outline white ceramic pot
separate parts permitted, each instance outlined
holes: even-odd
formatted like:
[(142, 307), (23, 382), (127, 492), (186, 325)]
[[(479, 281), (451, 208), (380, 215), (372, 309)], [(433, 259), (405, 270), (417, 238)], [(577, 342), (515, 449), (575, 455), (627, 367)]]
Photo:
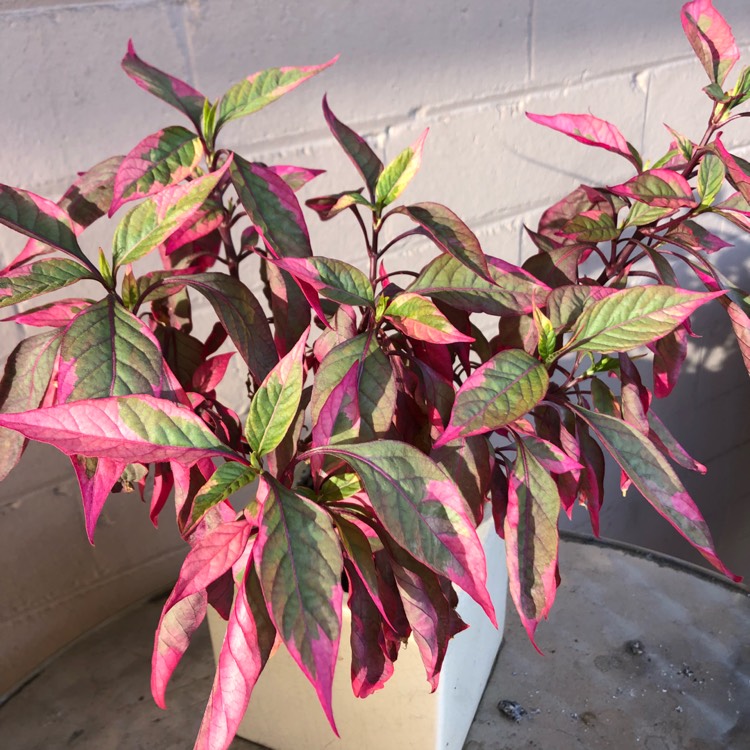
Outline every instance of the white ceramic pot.
[[(431, 694), (417, 646), (411, 642), (400, 651), (393, 675), (383, 689), (365, 699), (356, 698), (352, 692), (350, 678), (350, 616), (345, 606), (340, 648), (333, 686), (333, 709), (341, 739), (335, 737), (321, 709), (313, 688), (284, 648), (280, 647), (267, 665), (254, 690), (247, 713), (237, 735), (275, 750), (461, 750), (489, 676), (502, 640), (507, 588), (507, 574), (504, 543), (496, 535), (489, 518), (478, 529), (488, 559), (488, 587), (496, 610), (499, 628), (495, 629), (479, 606), (459, 589), (458, 613), (471, 627), (455, 636), (449, 645), (437, 691)], [(225, 622), (209, 607), (209, 623), (214, 651), (217, 656), (225, 630)]]

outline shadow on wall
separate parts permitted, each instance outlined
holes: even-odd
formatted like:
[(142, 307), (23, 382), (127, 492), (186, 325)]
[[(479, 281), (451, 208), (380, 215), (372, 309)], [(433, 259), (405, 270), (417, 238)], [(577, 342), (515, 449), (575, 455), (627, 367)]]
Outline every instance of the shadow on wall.
[[(688, 453), (708, 468), (704, 476), (677, 467), (677, 472), (706, 519), (720, 558), (735, 573), (750, 579), (750, 484), (746, 481), (750, 452), (750, 381), (726, 312), (717, 302), (701, 307), (693, 317), (693, 327), (698, 337), (690, 340), (688, 358), (677, 386), (667, 399), (654, 399), (653, 408)], [(612, 462), (607, 469), (606, 499), (601, 516), (601, 535), (663, 552), (713, 569), (711, 565), (661, 517), (633, 487), (624, 498), (619, 489), (619, 467)], [(722, 272), (742, 288), (750, 287), (750, 262), (747, 258), (749, 248), (747, 239), (736, 236), (737, 247), (726, 251), (721, 264)], [(561, 527), (590, 533), (588, 514), (584, 508), (576, 507), (572, 521), (562, 520)], [(640, 368), (645, 385), (651, 382), (650, 363)]]

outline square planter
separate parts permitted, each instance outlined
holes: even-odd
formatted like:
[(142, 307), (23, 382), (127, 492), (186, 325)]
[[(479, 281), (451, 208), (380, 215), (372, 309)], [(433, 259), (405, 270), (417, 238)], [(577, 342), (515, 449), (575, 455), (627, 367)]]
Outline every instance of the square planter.
[[(417, 646), (412, 641), (400, 651), (393, 675), (383, 689), (365, 699), (356, 698), (352, 692), (350, 678), (350, 616), (345, 606), (340, 648), (333, 686), (333, 710), (341, 738), (336, 738), (326, 720), (314, 690), (285, 649), (280, 647), (267, 665), (254, 690), (247, 713), (237, 735), (275, 750), (414, 750), (461, 750), (489, 676), (502, 640), (507, 588), (507, 574), (504, 543), (494, 532), (492, 520), (488, 518), (478, 529), (488, 559), (488, 588), (496, 610), (499, 628), (495, 629), (479, 606), (459, 589), (458, 613), (471, 626), (452, 640), (445, 659), (438, 689), (431, 694)], [(218, 656), (225, 629), (225, 622), (209, 607), (209, 624), (214, 652)]]

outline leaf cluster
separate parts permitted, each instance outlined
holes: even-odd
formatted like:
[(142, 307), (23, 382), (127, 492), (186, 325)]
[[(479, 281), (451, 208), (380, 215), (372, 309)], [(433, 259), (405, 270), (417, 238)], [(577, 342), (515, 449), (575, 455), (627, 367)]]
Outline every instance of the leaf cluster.
[[(223, 128), (276, 100), (330, 65), (265, 70), (239, 82), (216, 101), (138, 58), (131, 42), (122, 67), (137, 84), (186, 116), (189, 124), (173, 125), (143, 138), (130, 153), (103, 161), (82, 174), (58, 202), (0, 185), (0, 221), (29, 237), (28, 244), (0, 276), (0, 308), (32, 301), (33, 306), (5, 319), (43, 330), (20, 343), (9, 357), (0, 387), (0, 479), (16, 465), (28, 439), (49, 442), (69, 456), (79, 482), (90, 540), (109, 491), (139, 490), (155, 523), (173, 492), (177, 525), (191, 547), (157, 629), (153, 660), (153, 697), (163, 707), (167, 682), (211, 604), (229, 623), (196, 748), (219, 750), (229, 745), (259, 675), (277, 644), (284, 644), (315, 688), (332, 727), (331, 690), (345, 604), (351, 612), (351, 674), (354, 693), (363, 698), (386, 684), (402, 646), (413, 636), (434, 690), (450, 639), (466, 627), (456, 610), (458, 585), (495, 620), (486, 585), (486, 563), (476, 528), (487, 515), (506, 542), (511, 596), (531, 638), (553, 604), (558, 584), (558, 516), (581, 503), (598, 535), (606, 454), (621, 467), (623, 490), (632, 485), (674, 528), (725, 574), (704, 521), (672, 466), (703, 472), (656, 416), (651, 402), (672, 392), (685, 360), (693, 312), (714, 299), (724, 307), (750, 371), (750, 297), (721, 276), (711, 257), (729, 245), (699, 224), (704, 215), (718, 216), (750, 233), (750, 165), (725, 149), (721, 129), (748, 115), (740, 108), (750, 97), (750, 75), (745, 67), (733, 88), (723, 88), (738, 55), (730, 28), (708, 0), (694, 0), (683, 7), (682, 25), (709, 77), (710, 116), (697, 142), (677, 133), (668, 152), (649, 164), (613, 125), (589, 114), (527, 115), (534, 121), (628, 160), (635, 176), (620, 185), (582, 185), (544, 212), (536, 228), (526, 230), (538, 251), (519, 268), (485, 251), (473, 231), (449, 208), (433, 202), (399, 203), (420, 166), (427, 133), (385, 165), (363, 136), (337, 118), (324, 98), (322, 112), (332, 134), (356, 170), (351, 189), (306, 200), (307, 214), (297, 195), (321, 170), (253, 162), (220, 146)], [(354, 233), (363, 251), (347, 260), (314, 254), (307, 225), (308, 212)], [(93, 221), (124, 209), (109, 252), (93, 260), (78, 242)], [(420, 270), (399, 267), (399, 247), (412, 236), (433, 249), (433, 257)], [(101, 298), (64, 298), (38, 305), (35, 298), (83, 281), (99, 283)], [(212, 306), (217, 321), (205, 339), (193, 331), (192, 301), (200, 294)], [(232, 365), (246, 375), (247, 390), (235, 403), (225, 403), (217, 390)], [(693, 273), (698, 290), (678, 286), (675, 264)], [(156, 252), (163, 269), (138, 273), (138, 261)], [(650, 388), (635, 362), (646, 353), (654, 380)]]

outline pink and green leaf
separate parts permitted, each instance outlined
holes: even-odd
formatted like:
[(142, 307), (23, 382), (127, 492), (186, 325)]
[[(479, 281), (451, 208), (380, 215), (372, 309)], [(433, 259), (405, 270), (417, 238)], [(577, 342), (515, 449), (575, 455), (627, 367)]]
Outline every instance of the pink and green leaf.
[[(83, 253), (79, 245), (68, 214), (56, 204), (49, 200), (30, 192), (5, 185), (0, 185), (0, 224), (4, 224), (14, 230), (28, 236), (44, 245), (48, 245), (73, 257), (85, 265), (98, 276), (95, 267)], [(13, 265), (19, 265), (18, 257)]]
[(343, 557), (331, 517), (319, 506), (282, 485), (267, 475), (261, 480), (268, 485), (268, 494), (264, 504), (255, 551), (256, 567), (265, 599), (269, 606), (269, 612), (281, 638), (294, 659), (315, 688), (327, 718), (336, 733), (332, 710), (332, 684), (341, 631)]
[(458, 216), (445, 206), (435, 203), (420, 203), (394, 209), (396, 212), (404, 214), (421, 226), (425, 232), (442, 251), (452, 256), (487, 281), (493, 281), (486, 258), (476, 236)]
[(238, 461), (237, 454), (213, 435), (202, 420), (189, 409), (169, 401), (146, 395), (134, 395), (83, 400), (16, 413), (0, 414), (0, 426), (20, 432), (27, 438), (50, 444), (66, 454), (144, 463), (175, 461), (188, 465), (207, 457), (225, 456)]
[(332, 392), (344, 378), (354, 364), (358, 362), (358, 400), (361, 418), (361, 437), (368, 439), (384, 435), (390, 428), (396, 404), (396, 385), (392, 366), (387, 355), (383, 353), (374, 337), (362, 334), (338, 345), (329, 351), (321, 363), (314, 380), (311, 401), (311, 421), (315, 424), (327, 400)]
[(466, 312), (482, 312), (492, 315), (519, 315), (531, 312), (534, 303), (542, 305), (550, 288), (518, 267), (495, 258), (487, 257), (493, 284), (479, 276), (462, 263), (450, 255), (444, 254), (436, 258), (427, 265), (406, 291), (436, 298)]
[(195, 524), (213, 507), (250, 483), (257, 477), (257, 472), (253, 468), (234, 461), (228, 461), (218, 467), (208, 480), (200, 489), (194, 498), (191, 516), (191, 522)]
[(245, 434), (252, 450), (260, 457), (275, 449), (281, 442), (289, 429), (297, 414), (304, 384), (304, 358), (309, 329), (307, 329), (295, 346), (268, 374), (253, 396), (245, 426)]
[(348, 604), (351, 615), (351, 679), (354, 695), (359, 698), (365, 698), (383, 687), (394, 671), (393, 661), (389, 656), (384, 631), (390, 627), (383, 621), (370, 595), (349, 563), (344, 562), (348, 574), (349, 592)]
[(297, 87), (305, 81), (329, 67), (336, 62), (338, 56), (325, 63), (316, 66), (272, 68), (256, 73), (234, 85), (222, 96), (219, 102), (216, 130), (220, 129), (226, 122), (244, 117), (261, 109)]
[(316, 256), (303, 258), (291, 257), (278, 259), (271, 262), (291, 274), (296, 279), (303, 282), (324, 297), (338, 303), (347, 305), (373, 307), (374, 300), (372, 284), (361, 270), (343, 261)]
[(370, 202), (362, 196), (360, 191), (345, 191), (338, 193), (319, 197), (307, 200), (306, 205), (310, 208), (315, 211), (322, 221), (329, 220), (352, 206), (361, 205), (372, 208)]
[(118, 225), (113, 240), (113, 262), (115, 269), (138, 260), (163, 243), (195, 215), (222, 178), (231, 161), (227, 161), (220, 169), (190, 182), (168, 186), (143, 202), (129, 212)]
[(168, 682), (187, 649), (194, 634), (205, 618), (207, 609), (207, 598), (205, 590), (201, 590), (183, 599), (163, 614), (156, 633), (152, 658), (151, 691), (155, 702), (161, 709), (166, 709), (166, 691)]
[(176, 276), (166, 280), (165, 283), (189, 286), (203, 294), (212, 306), (222, 324), (257, 382), (261, 382), (278, 362), (278, 357), (266, 316), (259, 302), (246, 286), (240, 281), (222, 273), (209, 272), (187, 276)]
[(398, 198), (415, 176), (421, 165), (424, 142), (428, 132), (427, 128), (413, 145), (405, 149), (388, 164), (378, 178), (375, 188), (375, 200), (378, 206), (383, 207), (388, 205)]
[[(13, 413), (35, 409), (42, 403), (49, 386), (60, 341), (60, 334), (57, 330), (32, 336), (19, 343), (11, 353), (5, 364), (5, 370), (0, 385), (0, 413)], [(5, 479), (21, 458), (26, 442), (24, 436), (18, 432), (4, 427), (0, 427), (0, 480)]]
[(704, 465), (693, 458), (674, 437), (658, 416), (651, 410), (648, 415), (649, 430), (648, 437), (660, 450), (677, 464), (691, 471), (695, 471), (701, 474), (705, 474), (707, 469)]
[(669, 333), (682, 323), (700, 306), (719, 296), (725, 292), (700, 293), (662, 285), (652, 285), (622, 289), (587, 306), (574, 325), (571, 338), (565, 349), (592, 352), (621, 352), (654, 342)]
[(354, 131), (335, 117), (328, 104), (327, 97), (323, 97), (323, 110), (326, 121), (332, 133), (363, 178), (370, 195), (371, 199), (375, 199), (376, 184), (385, 166), (365, 140)]
[(169, 383), (160, 347), (153, 334), (144, 322), (129, 312), (110, 296), (88, 307), (69, 324), (62, 337), (59, 356), (56, 403), (134, 394), (147, 394), (157, 397), (168, 397)]
[(307, 451), (306, 458), (316, 454), (333, 455), (348, 463), (361, 479), (376, 515), (395, 542), (435, 572), (448, 578), (466, 591), (484, 610), (494, 623), (494, 611), (486, 587), (486, 567), (483, 550), (476, 534), (472, 511), (454, 483), (437, 464), (416, 448), (406, 443), (384, 439), (373, 442), (320, 447)]
[(692, 194), (692, 188), (686, 179), (679, 173), (670, 169), (663, 168), (650, 170), (642, 173), (622, 184), (607, 188), (617, 195), (646, 204), (653, 208), (675, 209), (684, 208), (695, 208), (698, 204)]
[(546, 300), (548, 316), (553, 327), (558, 332), (567, 330), (577, 321), (584, 309), (595, 302), (613, 294), (615, 290), (608, 287), (587, 286), (574, 284), (561, 286), (552, 290)]
[(201, 127), (202, 114), (206, 97), (188, 84), (172, 76), (161, 71), (140, 59), (136, 53), (131, 39), (128, 44), (128, 50), (122, 61), (122, 66), (126, 73), (138, 86), (187, 115), (197, 129)]
[(543, 115), (526, 112), (526, 116), (534, 122), (567, 135), (584, 144), (604, 149), (620, 155), (632, 162), (640, 170), (640, 160), (634, 155), (632, 147), (626, 140), (617, 127), (606, 121), (589, 114), (573, 114)]
[(537, 359), (518, 349), (511, 349), (500, 352), (472, 373), (458, 390), (448, 426), (435, 444), (436, 448), (458, 438), (490, 432), (505, 426), (527, 413), (545, 397), (549, 384), (549, 376), (543, 364)]
[(700, 251), (710, 254), (731, 246), (728, 242), (710, 232), (700, 225), (689, 219), (677, 224), (664, 235), (665, 239), (671, 243), (686, 249)]
[(250, 163), (235, 154), (230, 171), (233, 183), (250, 220), (274, 254), (278, 257), (307, 257), (312, 255), (309, 234), (299, 203), (293, 191), (282, 178), (269, 168), (257, 163)]
[(712, 82), (721, 85), (740, 56), (731, 28), (724, 18), (713, 6), (712, 0), (694, 0), (683, 5), (681, 19), (684, 32)]
[(555, 598), (557, 586), (556, 576), (559, 538), (557, 524), (560, 507), (560, 499), (557, 487), (548, 472), (521, 440), (518, 444), (518, 454), (508, 486), (508, 504), (504, 527), (510, 593), (523, 624), (534, 646), (534, 634), (539, 622), (547, 617)]
[(687, 341), (688, 337), (687, 330), (681, 326), (653, 343), (649, 344), (649, 348), (653, 351), (653, 371), (654, 395), (658, 398), (663, 398), (669, 395), (676, 384), (687, 354)]
[(385, 319), (392, 323), (396, 328), (411, 338), (435, 344), (443, 345), (461, 342), (473, 342), (474, 338), (463, 333), (457, 329), (430, 299), (414, 292), (401, 292), (389, 302), (384, 314)]
[(204, 153), (200, 139), (192, 132), (180, 126), (171, 126), (148, 136), (132, 149), (122, 162), (116, 175), (112, 202), (109, 211), (110, 217), (126, 202), (154, 195), (168, 187), (194, 175), (197, 167)]
[(270, 306), (274, 322), (273, 339), (279, 356), (283, 356), (291, 350), (310, 323), (311, 317), (311, 306), (299, 285), (290, 275), (268, 260), (261, 265), (261, 277), (264, 281), (270, 297)]
[(66, 258), (51, 258), (36, 261), (27, 265), (23, 265), (0, 273), (0, 309), (28, 300), (46, 293), (62, 289), (83, 279), (92, 278), (91, 271), (77, 262)]
[[(718, 134), (714, 141), (714, 147), (725, 167), (729, 179), (745, 201), (750, 203), (750, 165), (734, 156), (726, 149)], [(715, 208), (721, 208), (723, 204), (719, 204)]]
[(633, 484), (657, 511), (713, 565), (733, 580), (741, 580), (725, 567), (716, 554), (709, 530), (699, 510), (687, 492), (672, 468), (650, 440), (622, 420), (575, 406), (576, 413), (587, 423)]
[[(407, 619), (412, 629), (412, 634), (421, 656), (432, 691), (437, 690), (440, 673), (450, 640), (455, 635), (468, 627), (455, 610), (454, 602), (450, 601), (442, 587), (440, 579), (433, 572), (413, 563), (409, 567), (393, 562), (392, 567)], [(406, 554), (398, 556), (406, 558)], [(455, 596), (455, 592), (449, 592)]]

